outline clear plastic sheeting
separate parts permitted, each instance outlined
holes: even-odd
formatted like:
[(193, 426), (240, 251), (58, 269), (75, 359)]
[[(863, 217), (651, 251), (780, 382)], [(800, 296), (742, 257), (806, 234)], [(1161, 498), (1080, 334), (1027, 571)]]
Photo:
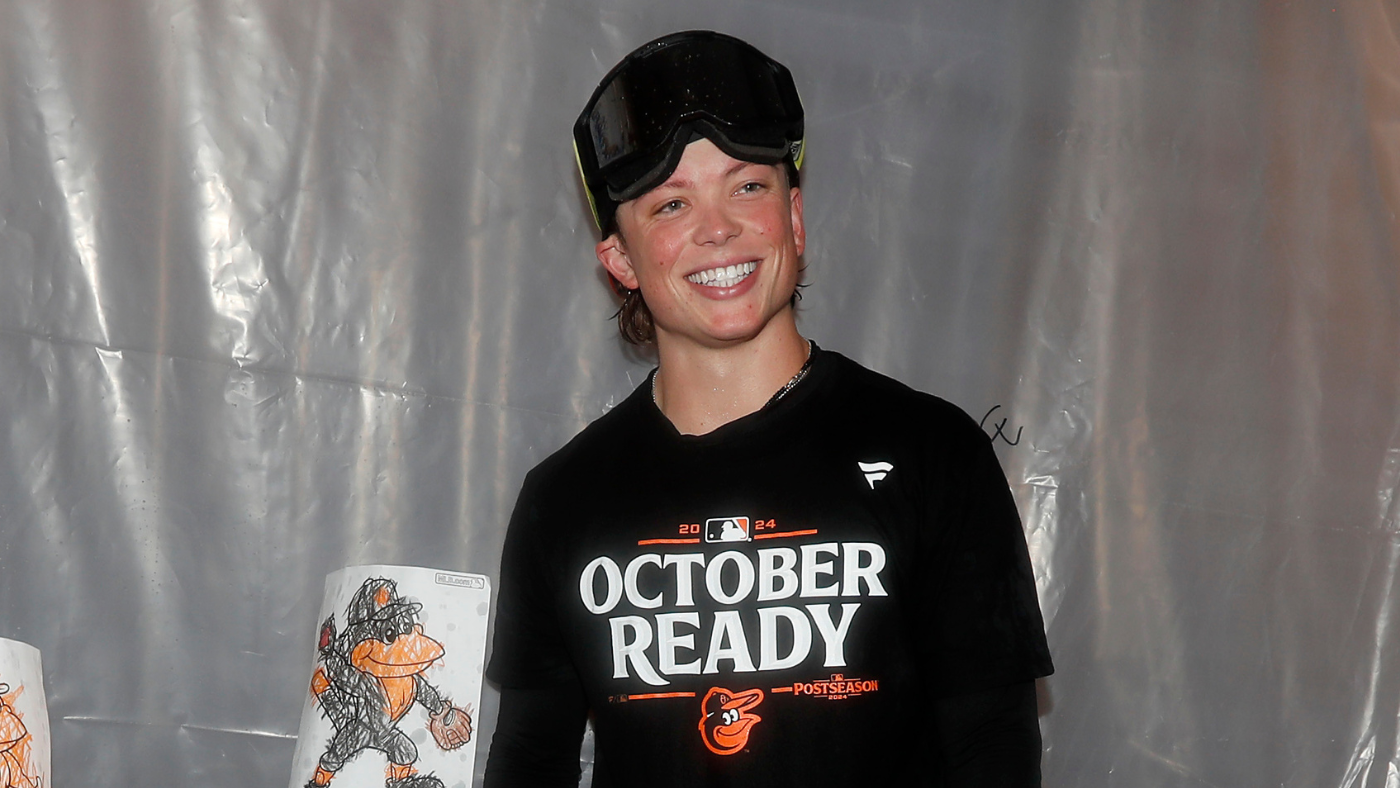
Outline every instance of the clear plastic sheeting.
[[(495, 576), (506, 519), (525, 471), (641, 382), (650, 361), (618, 341), (570, 146), (569, 123), (604, 71), (635, 45), (673, 29), (712, 28), (743, 36), (791, 67), (808, 109), (806, 288), (799, 325), (820, 343), (961, 405), (993, 436), (1022, 508), (1058, 672), (1041, 687), (1049, 786), (1400, 786), (1400, 108), (1400, 9), (1393, 1), (1149, 3), (1145, 0), (808, 2), (241, 0), (9, 0), (0, 6), (0, 634), (43, 650), (56, 786), (268, 786), (288, 780), (324, 575), (351, 563), (409, 563)], [(477, 738), (489, 742), (496, 695), (486, 692)]]

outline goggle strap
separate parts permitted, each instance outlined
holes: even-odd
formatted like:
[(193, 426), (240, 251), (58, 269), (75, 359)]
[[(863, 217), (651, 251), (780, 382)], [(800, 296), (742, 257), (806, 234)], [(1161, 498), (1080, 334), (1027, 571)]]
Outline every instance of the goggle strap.
[(576, 138), (573, 142), (573, 148), (576, 162), (588, 201), (590, 209), (596, 225), (600, 231), (603, 229), (601, 220), (592, 189), (589, 188), (588, 179), (583, 164)]

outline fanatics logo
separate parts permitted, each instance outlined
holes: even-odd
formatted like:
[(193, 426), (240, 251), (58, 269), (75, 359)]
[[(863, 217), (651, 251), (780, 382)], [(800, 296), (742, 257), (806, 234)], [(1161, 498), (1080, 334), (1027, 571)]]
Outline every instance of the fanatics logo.
[(859, 462), (857, 463), (872, 490), (876, 482), (884, 479), (893, 468), (892, 463), (880, 461), (871, 463)]
[(705, 539), (707, 543), (739, 542), (751, 541), (750, 522), (748, 517), (709, 518), (705, 524)]

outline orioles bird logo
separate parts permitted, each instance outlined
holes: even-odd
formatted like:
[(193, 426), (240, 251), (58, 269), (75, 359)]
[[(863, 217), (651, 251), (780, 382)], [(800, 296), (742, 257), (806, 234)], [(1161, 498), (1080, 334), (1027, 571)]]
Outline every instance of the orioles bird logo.
[(733, 755), (747, 746), (751, 728), (763, 718), (748, 711), (762, 702), (765, 693), (759, 688), (736, 692), (715, 686), (709, 690), (702, 701), (702, 716), (698, 726), (705, 746), (711, 751), (719, 755)]
[(398, 725), (416, 701), (429, 713), (428, 729), (441, 750), (457, 749), (471, 739), (471, 710), (455, 707), (423, 675), (446, 653), (441, 643), (427, 636), (417, 618), (422, 604), (401, 598), (392, 579), (372, 578), (365, 581), (346, 607), (347, 631), (337, 634), (333, 615), (323, 623), (318, 644), (319, 665), (312, 678), (312, 692), (335, 731), (307, 788), (324, 788), (345, 763), (371, 748), (387, 755), (386, 788), (445, 788), (436, 776), (416, 774), (417, 748)]
[(30, 736), (18, 713), (13, 707), (9, 684), (0, 683), (0, 716), (0, 788), (39, 788), (41, 782), (30, 774)]

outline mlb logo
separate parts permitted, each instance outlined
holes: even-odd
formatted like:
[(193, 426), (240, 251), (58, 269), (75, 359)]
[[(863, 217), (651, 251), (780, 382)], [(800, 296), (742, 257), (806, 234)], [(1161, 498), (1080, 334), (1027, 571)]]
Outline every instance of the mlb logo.
[(750, 519), (745, 517), (708, 518), (705, 528), (705, 539), (706, 543), (731, 542), (745, 542), (750, 540)]

